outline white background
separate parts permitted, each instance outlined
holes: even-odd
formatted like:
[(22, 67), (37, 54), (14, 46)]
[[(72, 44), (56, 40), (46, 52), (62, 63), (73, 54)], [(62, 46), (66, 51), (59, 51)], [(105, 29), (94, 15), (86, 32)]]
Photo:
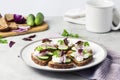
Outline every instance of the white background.
[[(65, 12), (69, 10), (69, 9), (80, 8), (82, 10), (86, 9), (85, 8), (85, 4), (86, 0), (0, 0), (0, 12), (2, 15), (6, 13), (15, 13), (27, 15), (31, 13), (36, 14), (37, 12), (41, 12), (44, 13), (45, 16), (63, 16)], [(117, 8), (120, 10), (120, 0), (113, 0), (115, 3)]]

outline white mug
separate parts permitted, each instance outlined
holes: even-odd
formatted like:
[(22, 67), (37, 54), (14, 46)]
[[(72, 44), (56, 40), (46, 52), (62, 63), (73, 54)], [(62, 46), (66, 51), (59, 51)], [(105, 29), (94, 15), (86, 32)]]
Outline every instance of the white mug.
[(117, 11), (114, 7), (114, 3), (112, 1), (108, 0), (88, 0), (86, 4), (86, 29), (91, 32), (101, 33), (108, 32), (111, 30), (116, 30), (120, 29), (120, 24), (119, 22), (118, 26), (114, 27), (116, 26), (113, 26), (112, 22), (113, 18), (113, 14), (117, 14)]

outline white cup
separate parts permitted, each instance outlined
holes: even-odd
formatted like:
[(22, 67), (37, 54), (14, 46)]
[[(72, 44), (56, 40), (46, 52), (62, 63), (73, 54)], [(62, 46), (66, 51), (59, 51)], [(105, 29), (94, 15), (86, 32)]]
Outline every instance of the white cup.
[(120, 22), (116, 27), (112, 25), (113, 15), (113, 14), (117, 14), (117, 10), (115, 9), (114, 4), (112, 1), (108, 0), (88, 0), (86, 4), (86, 29), (91, 32), (102, 33), (109, 32), (111, 30), (116, 30), (120, 29)]

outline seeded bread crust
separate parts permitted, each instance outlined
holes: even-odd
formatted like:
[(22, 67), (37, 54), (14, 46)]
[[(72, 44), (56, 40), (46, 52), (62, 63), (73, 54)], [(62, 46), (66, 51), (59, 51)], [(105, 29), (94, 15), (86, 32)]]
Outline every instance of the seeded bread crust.
[(93, 60), (93, 56), (90, 57), (82, 61), (78, 61), (70, 55), (72, 52), (73, 51), (68, 51), (67, 56), (78, 66), (83, 66), (89, 63)]
[(93, 57), (92, 56), (82, 61), (78, 61), (71, 56), (68, 57), (71, 58), (74, 63), (78, 66), (83, 66), (89, 63), (93, 60)]
[(10, 30), (10, 27), (0, 26), (0, 32), (6, 32)]
[(48, 66), (52, 68), (63, 69), (70, 68), (74, 67), (74, 65), (71, 61), (71, 63), (64, 64), (56, 63), (52, 61), (49, 61)]
[(48, 60), (41, 60), (37, 58), (37, 57), (32, 54), (31, 57), (34, 62), (35, 63), (41, 66), (46, 66), (51, 59), (50, 57)]

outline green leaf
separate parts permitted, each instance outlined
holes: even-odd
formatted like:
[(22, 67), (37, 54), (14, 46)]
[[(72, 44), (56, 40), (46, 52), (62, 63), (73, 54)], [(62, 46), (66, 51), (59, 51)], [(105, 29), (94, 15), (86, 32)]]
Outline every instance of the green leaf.
[(62, 34), (62, 36), (67, 37), (79, 38), (80, 36), (77, 34), (69, 33), (65, 28)]
[(79, 35), (77, 34), (74, 35), (75, 38), (79, 38)]
[(7, 40), (0, 39), (0, 43), (5, 44), (9, 43), (8, 42)]
[(2, 39), (2, 36), (0, 36), (0, 39)]
[(84, 46), (87, 47), (85, 46), (89, 46), (91, 45), (87, 42), (84, 42)]
[(40, 46), (35, 49), (35, 50), (40, 51), (44, 49)]
[(83, 51), (83, 55), (84, 54), (88, 53), (88, 51), (84, 49)]
[(59, 40), (57, 41), (61, 44), (60, 45), (64, 44), (64, 41), (63, 40)]
[(69, 36), (69, 34), (65, 28), (62, 34), (62, 36), (65, 36), (63, 37), (68, 36)]
[(70, 33), (69, 35), (70, 37), (74, 37), (74, 34)]
[(55, 51), (53, 52), (53, 56), (54, 56), (58, 57), (59, 55), (59, 51)]

